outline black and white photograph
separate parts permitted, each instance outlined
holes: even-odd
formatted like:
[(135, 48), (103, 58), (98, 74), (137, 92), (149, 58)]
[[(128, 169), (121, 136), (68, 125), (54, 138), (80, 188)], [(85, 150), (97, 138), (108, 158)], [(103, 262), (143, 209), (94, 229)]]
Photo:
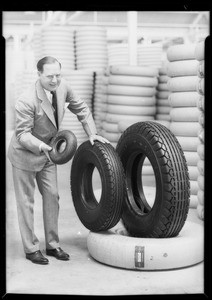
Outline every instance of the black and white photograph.
[(205, 273), (206, 264), (205, 223), (206, 219), (205, 202), (210, 201), (211, 195), (205, 196), (205, 143), (208, 144), (205, 125), (205, 108), (209, 99), (208, 95), (209, 70), (207, 57), (210, 34), (210, 10), (90, 10), (74, 11), (49, 9), (45, 10), (2, 10), (2, 33), (5, 51), (5, 234), (5, 295), (64, 295), (95, 296), (158, 295), (205, 295)]

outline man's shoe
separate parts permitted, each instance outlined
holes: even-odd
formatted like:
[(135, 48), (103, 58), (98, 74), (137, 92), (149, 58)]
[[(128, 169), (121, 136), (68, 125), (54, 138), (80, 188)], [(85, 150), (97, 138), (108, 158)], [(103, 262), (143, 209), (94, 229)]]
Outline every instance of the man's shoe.
[(58, 259), (61, 260), (69, 260), (69, 254), (68, 254), (65, 252), (59, 247), (58, 248), (52, 249), (46, 249), (46, 254), (49, 256), (53, 256)]
[(49, 260), (43, 256), (40, 250), (30, 253), (26, 253), (26, 258), (30, 260), (34, 263), (39, 264), (48, 264), (49, 262)]

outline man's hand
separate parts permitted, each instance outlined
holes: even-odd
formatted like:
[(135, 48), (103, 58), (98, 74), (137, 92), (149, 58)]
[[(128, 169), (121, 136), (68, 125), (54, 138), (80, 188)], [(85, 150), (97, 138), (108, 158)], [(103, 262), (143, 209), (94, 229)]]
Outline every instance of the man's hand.
[(44, 152), (48, 159), (51, 161), (50, 156), (49, 158), (49, 153), (48, 152), (52, 150), (52, 149), (53, 148), (48, 145), (42, 142), (39, 147), (40, 152)]
[(108, 140), (101, 136), (97, 135), (90, 135), (89, 138), (90, 141), (93, 146), (95, 140), (99, 141), (103, 143), (110, 143)]

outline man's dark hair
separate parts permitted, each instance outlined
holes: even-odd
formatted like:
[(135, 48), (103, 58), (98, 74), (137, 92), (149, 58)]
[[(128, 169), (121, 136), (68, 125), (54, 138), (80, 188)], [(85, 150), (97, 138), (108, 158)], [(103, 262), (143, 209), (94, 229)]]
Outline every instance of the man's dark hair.
[(47, 57), (44, 57), (37, 62), (37, 69), (38, 71), (43, 72), (43, 65), (46, 64), (51, 64), (57, 62), (58, 62), (61, 69), (61, 64), (56, 58), (49, 56), (45, 56)]

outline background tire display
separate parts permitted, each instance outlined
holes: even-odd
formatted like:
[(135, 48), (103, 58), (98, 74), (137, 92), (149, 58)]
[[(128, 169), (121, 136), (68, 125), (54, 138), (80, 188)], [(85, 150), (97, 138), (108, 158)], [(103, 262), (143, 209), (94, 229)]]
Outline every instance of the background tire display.
[[(119, 157), (112, 145), (95, 142), (93, 146), (91, 145), (90, 140), (81, 144), (77, 150), (72, 163), (71, 174), (71, 190), (74, 206), (77, 214), (83, 225), (91, 231), (100, 231), (109, 229), (116, 225), (116, 224), (120, 219), (122, 211), (125, 188), (124, 171)], [(92, 183), (92, 175), (95, 167), (96, 167), (101, 177), (102, 189), (101, 197), (98, 203), (94, 193)]]
[(195, 56), (198, 62), (197, 74), (198, 78), (198, 82), (196, 90), (199, 96), (199, 98), (197, 102), (197, 107), (200, 113), (199, 119), (198, 120), (200, 127), (198, 134), (199, 141), (200, 143), (197, 148), (197, 152), (199, 157), (197, 165), (198, 170), (200, 174), (199, 174), (197, 182), (198, 182), (198, 189), (197, 196), (198, 200), (197, 209), (197, 213), (198, 217), (202, 220), (204, 220), (204, 209), (205, 195), (204, 191), (205, 187), (204, 168), (205, 161), (204, 158), (205, 144), (204, 146), (205, 140), (205, 132), (204, 128), (205, 124), (205, 95), (204, 97), (205, 91), (205, 71), (204, 67), (205, 63), (205, 40), (202, 40), (196, 44), (195, 52)]
[(167, 75), (167, 68), (165, 64), (163, 68), (162, 66), (159, 70), (158, 82), (156, 96), (156, 113), (155, 118), (156, 120), (165, 121), (167, 125), (164, 125), (168, 128), (169, 128), (170, 114), (170, 110), (171, 108), (170, 103), (168, 99), (170, 92), (167, 85), (169, 78)]
[[(147, 237), (167, 237), (176, 236), (182, 228), (186, 220), (189, 206), (189, 179), (188, 170), (184, 154), (180, 145), (174, 135), (164, 126), (155, 122), (147, 121), (149, 122), (139, 122), (129, 127), (122, 134), (117, 145), (116, 150), (120, 157), (124, 168), (126, 177), (127, 193), (124, 203), (122, 218), (124, 225), (131, 236)], [(146, 156), (149, 160), (154, 170), (156, 183), (156, 192), (154, 204), (150, 206), (144, 194), (142, 182), (141, 178), (143, 163)]]

